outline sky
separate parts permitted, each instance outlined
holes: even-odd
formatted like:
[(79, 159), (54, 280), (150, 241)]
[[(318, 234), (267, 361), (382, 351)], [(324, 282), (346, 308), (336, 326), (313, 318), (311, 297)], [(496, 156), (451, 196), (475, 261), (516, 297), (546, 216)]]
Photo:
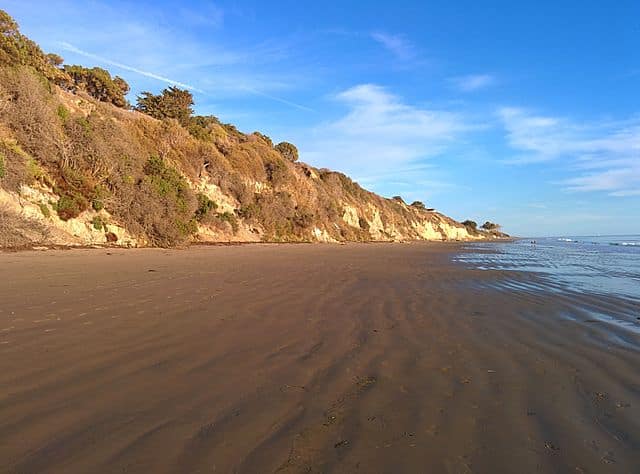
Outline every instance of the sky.
[(495, 221), (514, 236), (640, 234), (640, 2), (636, 0), (596, 1), (545, 0), (533, 1), (322, 1), (192, 1), (0, 0), (0, 5), (20, 23), (21, 31), (39, 43), (45, 51), (59, 53), (67, 63), (103, 67), (128, 80), (132, 103), (141, 91), (159, 92), (170, 84), (192, 90), (197, 114), (212, 114), (246, 132), (261, 131), (277, 142), (285, 140), (297, 144), (303, 162), (344, 172), (368, 189), (386, 196), (400, 195), (408, 202), (419, 200), (459, 220)]

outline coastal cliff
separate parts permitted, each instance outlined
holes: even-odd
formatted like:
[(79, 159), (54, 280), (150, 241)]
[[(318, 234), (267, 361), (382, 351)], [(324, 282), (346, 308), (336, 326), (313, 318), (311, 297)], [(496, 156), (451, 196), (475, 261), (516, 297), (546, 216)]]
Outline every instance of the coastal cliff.
[(288, 143), (273, 144), (269, 137), (257, 132), (246, 134), (212, 116), (193, 116), (190, 92), (171, 87), (158, 96), (146, 92), (134, 108), (124, 98), (129, 89), (124, 80), (102, 69), (63, 65), (60, 56), (45, 53), (21, 33), (9, 15), (0, 11), (1, 42), (0, 47), (0, 247), (63, 245), (175, 246), (192, 242), (321, 242), (494, 239), (504, 234), (473, 229), (417, 202), (410, 205), (399, 198), (387, 199), (366, 190), (342, 173), (316, 168), (298, 161), (296, 147)]

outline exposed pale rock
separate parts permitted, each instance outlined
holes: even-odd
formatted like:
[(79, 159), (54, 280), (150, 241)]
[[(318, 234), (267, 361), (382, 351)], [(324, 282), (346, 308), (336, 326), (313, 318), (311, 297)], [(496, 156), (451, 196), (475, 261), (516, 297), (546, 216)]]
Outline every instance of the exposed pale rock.
[(344, 204), (343, 210), (343, 214), (342, 218), (347, 224), (353, 227), (360, 228), (360, 224), (359, 219), (358, 212), (356, 208), (348, 204)]

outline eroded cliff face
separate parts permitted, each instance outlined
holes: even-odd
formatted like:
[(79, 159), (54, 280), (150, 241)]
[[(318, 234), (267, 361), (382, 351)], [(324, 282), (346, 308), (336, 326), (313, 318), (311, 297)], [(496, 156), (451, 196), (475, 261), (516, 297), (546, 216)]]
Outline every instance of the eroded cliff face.
[[(47, 91), (33, 81), (32, 72), (21, 70), (13, 73), (13, 83), (1, 83), (0, 112), (0, 153), (3, 171), (0, 184), (0, 247), (64, 245), (168, 246), (193, 242), (279, 242), (300, 241), (323, 242), (435, 240), (469, 240), (489, 237), (483, 234), (470, 234), (463, 225), (439, 213), (408, 205), (401, 201), (383, 198), (363, 189), (343, 174), (284, 160), (273, 148), (268, 139), (259, 134), (246, 135), (225, 126), (216, 126), (208, 143), (198, 140), (173, 121), (162, 122), (132, 111), (126, 111), (53, 87)], [(5, 98), (17, 90), (28, 97), (28, 105)], [(32, 104), (40, 115), (22, 114), (19, 108)], [(151, 160), (160, 170), (149, 170)], [(208, 208), (201, 210), (203, 199)]]
[(344, 174), (289, 160), (261, 133), (244, 134), (210, 116), (197, 134), (175, 120), (158, 120), (137, 112), (101, 102), (80, 91), (72, 92), (61, 89), (32, 68), (20, 65), (0, 66), (0, 247), (63, 245), (175, 246), (196, 242), (337, 242), (360, 241), (458, 240), (494, 238), (488, 234), (470, 231), (459, 223), (439, 213), (395, 199), (387, 199), (363, 189)]
[[(60, 198), (51, 188), (37, 182), (30, 185), (21, 185), (17, 191), (8, 191), (0, 188), (0, 219), (7, 225), (11, 224), (13, 237), (6, 236), (0, 243), (3, 247), (64, 246), (111, 246), (142, 247), (152, 245), (144, 235), (135, 236), (119, 223), (117, 218), (104, 209), (98, 211), (91, 209), (82, 212), (76, 217), (64, 220), (57, 215), (56, 208)], [(440, 241), (472, 240), (488, 238), (484, 235), (470, 234), (464, 226), (438, 213), (419, 210), (402, 203), (391, 202), (391, 210), (385, 205), (378, 207), (375, 202), (352, 202), (339, 204), (344, 211), (337, 222), (311, 222), (308, 227), (309, 232), (304, 240), (315, 242), (334, 243), (348, 241), (406, 241), (417, 240)], [(260, 222), (248, 221), (238, 216), (242, 206), (234, 197), (226, 194), (207, 178), (202, 178), (194, 185), (194, 189), (204, 194), (216, 204), (219, 211), (235, 220), (234, 225), (215, 226), (199, 223), (188, 241), (205, 243), (226, 242), (252, 242), (271, 241)], [(344, 226), (350, 227), (357, 238), (344, 238)], [(272, 192), (265, 183), (261, 192)], [(285, 236), (277, 241), (288, 241)]]
[(77, 218), (62, 220), (54, 210), (55, 204), (60, 198), (50, 190), (42, 186), (31, 186), (23, 185), (18, 192), (8, 192), (0, 187), (0, 247), (14, 248), (48, 246), (79, 246), (112, 245), (131, 247), (144, 246), (148, 243), (143, 239), (133, 237), (126, 229), (118, 225), (109, 213), (104, 209), (98, 212), (93, 210), (82, 212)]

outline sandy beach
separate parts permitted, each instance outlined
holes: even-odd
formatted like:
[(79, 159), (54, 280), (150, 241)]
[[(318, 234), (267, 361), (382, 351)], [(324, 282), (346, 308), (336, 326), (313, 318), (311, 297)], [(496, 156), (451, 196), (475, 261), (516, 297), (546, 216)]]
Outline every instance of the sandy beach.
[(590, 309), (612, 307), (636, 311), (631, 302), (541, 291), (533, 274), (475, 270), (450, 261), (460, 244), (265, 245), (128, 250), (106, 249), (0, 253), (0, 471), (16, 473), (230, 472), (453, 473), (631, 473), (640, 470), (640, 333), (590, 320)]

